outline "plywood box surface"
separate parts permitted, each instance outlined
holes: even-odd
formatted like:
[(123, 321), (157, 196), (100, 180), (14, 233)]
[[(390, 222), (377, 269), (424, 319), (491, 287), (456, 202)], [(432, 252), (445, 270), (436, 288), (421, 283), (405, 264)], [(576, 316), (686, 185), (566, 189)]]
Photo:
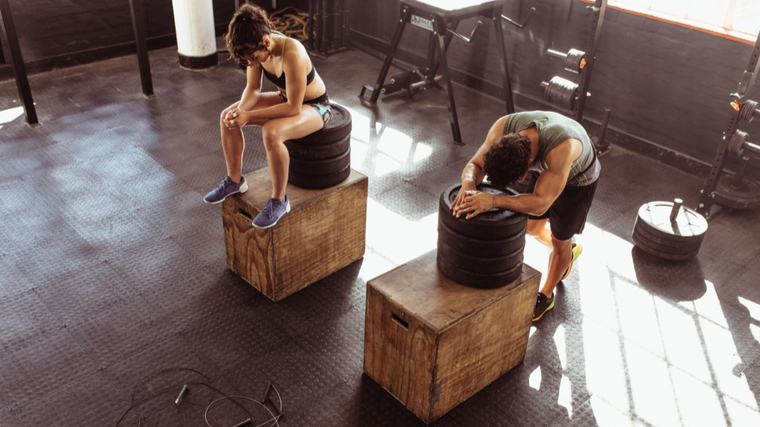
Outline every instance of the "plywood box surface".
[(350, 175), (343, 183), (324, 189), (310, 190), (288, 185), (287, 192), (292, 209), (274, 227), (267, 229), (255, 229), (250, 223), (265, 206), (271, 194), (271, 181), (267, 167), (247, 175), (249, 189), (245, 194), (230, 197), (224, 201), (222, 206), (227, 265), (230, 269), (272, 300), (278, 301), (343, 268), (364, 256), (365, 249), (368, 178), (360, 173), (352, 170)]
[(435, 250), (368, 282), (365, 332), (364, 371), (423, 421), (430, 424), (520, 363), (524, 360), (541, 273), (524, 264), (521, 276), (509, 285), (494, 289), (479, 289), (466, 287), (455, 283), (438, 271)]

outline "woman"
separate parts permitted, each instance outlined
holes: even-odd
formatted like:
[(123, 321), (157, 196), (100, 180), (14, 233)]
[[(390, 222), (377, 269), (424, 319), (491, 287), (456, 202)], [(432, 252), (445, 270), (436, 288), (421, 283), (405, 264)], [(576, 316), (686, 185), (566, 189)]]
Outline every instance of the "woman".
[[(272, 193), (267, 205), (253, 221), (253, 227), (268, 228), (276, 224), (282, 216), (291, 209), (286, 192), (289, 164), (289, 155), (283, 141), (301, 138), (321, 129), (331, 117), (331, 110), (325, 84), (317, 73), (305, 49), (300, 42), (275, 31), (273, 26), (262, 9), (252, 4), (244, 4), (232, 19), (225, 37), (227, 48), (233, 58), (246, 67), (247, 84), (240, 100), (223, 111), (220, 118), (221, 137), (227, 170), (227, 175), (220, 186), (205, 196), (204, 202), (214, 204), (219, 203), (231, 195), (247, 192), (248, 186), (242, 173), (242, 156), (244, 149), (243, 126), (250, 125), (261, 126), (272, 184)], [(261, 92), (263, 76), (273, 82), (278, 88), (277, 92)]]

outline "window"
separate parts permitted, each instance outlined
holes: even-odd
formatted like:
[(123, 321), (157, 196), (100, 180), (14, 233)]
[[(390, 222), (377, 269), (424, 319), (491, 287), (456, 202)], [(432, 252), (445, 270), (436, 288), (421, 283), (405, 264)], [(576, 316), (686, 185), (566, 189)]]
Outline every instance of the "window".
[(754, 43), (760, 31), (760, 0), (608, 0), (608, 6), (618, 8), (687, 26), (692, 26), (699, 29)]

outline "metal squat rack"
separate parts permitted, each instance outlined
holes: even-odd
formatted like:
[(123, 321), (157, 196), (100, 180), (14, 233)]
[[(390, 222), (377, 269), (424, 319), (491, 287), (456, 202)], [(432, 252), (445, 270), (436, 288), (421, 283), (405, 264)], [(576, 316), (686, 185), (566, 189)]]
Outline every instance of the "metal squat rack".
[[(549, 82), (540, 83), (545, 89), (544, 96), (547, 101), (556, 106), (572, 111), (575, 120), (581, 124), (586, 100), (591, 95), (587, 92), (595, 60), (596, 51), (607, 6), (607, 0), (596, 0), (594, 6), (586, 6), (593, 11), (591, 27), (585, 52), (572, 48), (566, 53), (556, 51), (551, 49), (547, 50), (547, 55), (564, 60), (564, 70), (580, 75), (579, 84), (558, 76), (553, 77)], [(610, 110), (606, 109), (601, 133), (594, 145), (599, 156), (607, 153), (610, 149), (609, 143), (604, 143), (604, 136), (609, 118)]]
[[(750, 90), (754, 83), (760, 68), (760, 33), (755, 44), (747, 67), (739, 84), (737, 92), (730, 95), (734, 100), (730, 103), (733, 110), (727, 131), (723, 135), (709, 175), (706, 180), (704, 188), (700, 192), (700, 200), (696, 211), (705, 217), (709, 217), (713, 202), (731, 209), (750, 209), (760, 206), (760, 184), (748, 179), (744, 176), (746, 168), (751, 156), (760, 157), (760, 146), (749, 142), (749, 134), (738, 129), (739, 121), (751, 122), (755, 117), (760, 117), (760, 111), (757, 107), (758, 102), (747, 99)], [(737, 155), (741, 159), (740, 168), (736, 175), (722, 175), (726, 153)]]

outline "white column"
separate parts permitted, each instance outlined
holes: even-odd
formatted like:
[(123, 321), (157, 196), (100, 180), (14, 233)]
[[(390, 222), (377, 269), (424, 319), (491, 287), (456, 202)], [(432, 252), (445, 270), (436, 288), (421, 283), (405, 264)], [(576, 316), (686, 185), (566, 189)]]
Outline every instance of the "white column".
[(172, 0), (178, 49), (179, 62), (182, 67), (192, 69), (206, 68), (218, 64), (212, 0)]

